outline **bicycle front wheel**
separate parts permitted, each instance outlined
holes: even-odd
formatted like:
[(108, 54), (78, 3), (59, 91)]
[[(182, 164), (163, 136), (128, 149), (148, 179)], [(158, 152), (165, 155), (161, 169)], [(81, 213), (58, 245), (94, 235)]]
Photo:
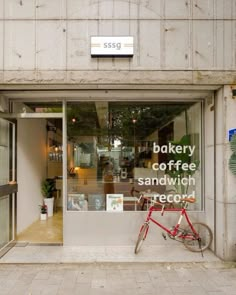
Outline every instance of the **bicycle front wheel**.
[(206, 250), (210, 246), (213, 237), (211, 229), (205, 224), (203, 223), (192, 223), (193, 227), (197, 233), (199, 235), (194, 234), (190, 226), (185, 227), (185, 234), (186, 236), (184, 240), (184, 244), (187, 249), (193, 252), (200, 252)]
[(142, 227), (141, 228), (137, 241), (135, 246), (135, 250), (134, 251), (136, 255), (139, 251), (142, 245), (142, 244), (146, 237), (147, 232), (149, 227), (148, 223), (144, 223)]

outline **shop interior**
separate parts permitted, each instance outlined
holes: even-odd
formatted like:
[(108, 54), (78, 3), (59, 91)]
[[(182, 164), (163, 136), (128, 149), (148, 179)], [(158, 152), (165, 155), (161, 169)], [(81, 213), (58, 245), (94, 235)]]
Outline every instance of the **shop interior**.
[[(162, 177), (165, 171), (156, 171), (152, 168), (154, 163), (166, 163), (169, 159), (168, 153), (153, 153), (153, 143), (163, 146), (171, 142), (177, 142), (187, 135), (190, 144), (196, 146), (196, 151), (190, 161), (196, 160), (200, 162), (201, 114), (201, 103), (189, 102), (182, 103), (144, 102), (137, 103), (125, 102), (68, 102), (67, 107), (67, 124), (68, 158), (67, 164), (70, 178), (67, 183), (67, 211), (129, 211), (146, 210), (144, 204), (138, 204), (139, 192), (147, 191), (162, 195), (167, 190), (174, 190), (173, 186), (147, 184), (141, 185), (137, 180), (141, 178), (148, 179)], [(116, 198), (120, 203), (111, 208), (110, 202)], [(198, 182), (196, 186), (200, 189), (200, 172), (198, 171)]]

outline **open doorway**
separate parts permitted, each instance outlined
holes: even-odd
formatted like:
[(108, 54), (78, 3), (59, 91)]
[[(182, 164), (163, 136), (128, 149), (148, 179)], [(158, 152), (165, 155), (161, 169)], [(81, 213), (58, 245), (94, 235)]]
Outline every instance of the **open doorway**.
[[(25, 113), (25, 116), (19, 116), (17, 119), (17, 177), (18, 188), (16, 212), (16, 218), (17, 222), (16, 231), (16, 242), (38, 244), (63, 244), (63, 239), (62, 231), (63, 225), (63, 205), (61, 189), (62, 174), (62, 162), (63, 158), (62, 147), (62, 118), (57, 118), (58, 113), (61, 113), (62, 108), (58, 104), (46, 103), (18, 103), (14, 105), (14, 112), (21, 113)], [(47, 214), (46, 219), (41, 217), (42, 207), (45, 203), (45, 196), (42, 190), (42, 185), (46, 180), (51, 186), (50, 202), (53, 201), (51, 213), (47, 204)]]

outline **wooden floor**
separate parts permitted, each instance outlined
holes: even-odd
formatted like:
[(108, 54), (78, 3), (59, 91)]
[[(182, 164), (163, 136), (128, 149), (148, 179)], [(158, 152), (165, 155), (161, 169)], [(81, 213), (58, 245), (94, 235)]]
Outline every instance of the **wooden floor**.
[(38, 220), (31, 225), (24, 231), (20, 234), (18, 235), (16, 240), (19, 242), (38, 243), (62, 243), (63, 241), (62, 227), (63, 227), (62, 211), (60, 210), (59, 210), (55, 213), (54, 213), (53, 217), (50, 217), (45, 221)]

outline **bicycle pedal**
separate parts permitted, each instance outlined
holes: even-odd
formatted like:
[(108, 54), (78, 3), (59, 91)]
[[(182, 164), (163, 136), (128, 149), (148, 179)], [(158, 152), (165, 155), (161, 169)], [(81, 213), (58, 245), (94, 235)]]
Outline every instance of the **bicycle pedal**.
[(164, 240), (167, 240), (167, 238), (165, 234), (166, 233), (162, 233), (162, 238), (163, 236)]

